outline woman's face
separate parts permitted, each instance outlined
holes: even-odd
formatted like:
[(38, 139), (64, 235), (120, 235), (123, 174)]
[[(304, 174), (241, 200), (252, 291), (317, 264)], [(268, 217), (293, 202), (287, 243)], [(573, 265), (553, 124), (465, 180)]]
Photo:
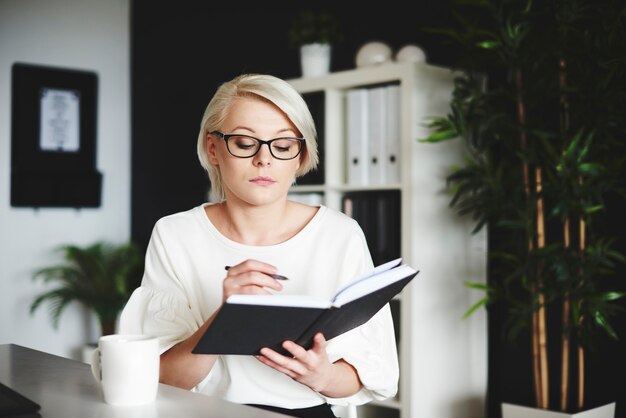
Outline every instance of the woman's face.
[[(255, 156), (248, 158), (239, 158), (230, 154), (226, 145), (226, 141), (218, 136), (209, 134), (207, 147), (209, 160), (220, 169), (226, 199), (230, 202), (236, 200), (253, 206), (266, 205), (286, 198), (288, 191), (294, 180), (296, 171), (300, 165), (300, 155), (290, 160), (281, 160), (273, 157), (267, 145), (263, 143)], [(266, 141), (280, 137), (298, 137), (298, 131), (286, 115), (271, 103), (253, 98), (237, 98), (232, 102), (227, 115), (222, 125), (220, 132), (224, 134), (239, 134), (251, 136)], [(236, 144), (230, 143), (231, 149), (235, 148)]]

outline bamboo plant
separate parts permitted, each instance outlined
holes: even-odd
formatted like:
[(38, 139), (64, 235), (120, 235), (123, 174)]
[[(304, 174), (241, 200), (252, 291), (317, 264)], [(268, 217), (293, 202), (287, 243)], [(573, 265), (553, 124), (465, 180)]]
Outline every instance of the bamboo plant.
[[(514, 0), (468, 0), (452, 4), (459, 24), (451, 28), (430, 28), (435, 32), (460, 45), (461, 56), (457, 65), (461, 75), (456, 79), (448, 116), (431, 120), (432, 134), (421, 141), (434, 142), (456, 139), (464, 141), (468, 154), (466, 164), (453, 170), (447, 180), (454, 194), (450, 203), (460, 214), (474, 216), (477, 231), (487, 225), (497, 246), (490, 250), (491, 268), (488, 285), (467, 284), (485, 291), (485, 296), (467, 311), (468, 315), (480, 307), (500, 301), (508, 306), (508, 329), (513, 337), (527, 326), (530, 330), (535, 407), (565, 411), (582, 410), (585, 406), (585, 354), (601, 331), (617, 339), (611, 320), (620, 308), (617, 302), (625, 293), (607, 288), (602, 278), (615, 273), (616, 263), (624, 261), (624, 256), (614, 247), (615, 239), (600, 221), (605, 214), (607, 195), (623, 195), (624, 140), (626, 135), (626, 6), (622, 1), (604, 0), (595, 1), (569, 0), (538, 2)], [(548, 314), (555, 303), (559, 305), (561, 328), (559, 406), (549, 405), (549, 371), (556, 361), (548, 356)], [(572, 363), (576, 365), (577, 399), (569, 399)]]
[(138, 246), (131, 242), (118, 245), (100, 241), (83, 247), (71, 244), (61, 246), (58, 250), (63, 256), (63, 262), (36, 270), (33, 275), (33, 280), (42, 280), (47, 283), (56, 283), (57, 286), (37, 296), (31, 304), (31, 313), (38, 309), (44, 302), (48, 302), (53, 325), (57, 328), (62, 312), (69, 303), (77, 301), (95, 313), (100, 325), (101, 335), (114, 334), (117, 317), (133, 291), (140, 283), (143, 272), (143, 256)]

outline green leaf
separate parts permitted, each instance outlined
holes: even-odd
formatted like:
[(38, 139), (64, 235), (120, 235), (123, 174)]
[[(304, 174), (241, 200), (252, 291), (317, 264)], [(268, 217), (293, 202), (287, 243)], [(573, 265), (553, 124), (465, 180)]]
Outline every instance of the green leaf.
[(489, 292), (495, 290), (490, 286), (486, 284), (478, 282), (467, 282), (467, 281), (463, 283), (466, 287), (470, 288), (484, 291)]
[(489, 302), (489, 298), (490, 297), (486, 296), (482, 298), (471, 307), (464, 313), (463, 318), (465, 319), (472, 315), (476, 310), (485, 305)]
[(604, 301), (614, 301), (622, 298), (626, 296), (626, 292), (606, 292), (598, 295), (599, 299), (603, 300)]
[(598, 205), (590, 207), (585, 207), (584, 209), (584, 213), (589, 215), (600, 211), (604, 209), (604, 206), (602, 205)]
[(446, 130), (448, 131), (435, 132), (431, 134), (427, 137), (419, 140), (419, 142), (430, 143), (436, 143), (448, 140), (455, 139), (457, 136), (457, 132), (454, 130)]
[(615, 339), (618, 339), (617, 333), (615, 331), (610, 325), (604, 316), (600, 311), (595, 311), (594, 314), (594, 319), (596, 323), (598, 326), (606, 331), (608, 335)]
[(497, 41), (483, 41), (476, 43), (476, 47), (477, 46), (484, 49), (492, 49), (499, 48), (501, 45), (501, 43)]

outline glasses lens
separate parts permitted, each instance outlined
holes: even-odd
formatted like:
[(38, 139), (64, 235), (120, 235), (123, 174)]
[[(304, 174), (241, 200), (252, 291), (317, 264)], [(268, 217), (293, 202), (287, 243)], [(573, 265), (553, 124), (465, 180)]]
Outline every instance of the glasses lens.
[(250, 157), (254, 155), (257, 151), (260, 143), (256, 139), (246, 136), (231, 136), (227, 142), (228, 149), (234, 156), (241, 157)]
[(297, 139), (293, 138), (279, 138), (271, 141), (271, 152), (274, 157), (278, 159), (290, 159), (295, 158), (299, 154), (301, 147), (301, 141)]

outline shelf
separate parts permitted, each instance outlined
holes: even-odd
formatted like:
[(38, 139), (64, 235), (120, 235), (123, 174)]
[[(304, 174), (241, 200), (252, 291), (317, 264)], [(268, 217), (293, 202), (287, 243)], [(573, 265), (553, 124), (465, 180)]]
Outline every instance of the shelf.
[[(485, 389), (486, 320), (477, 313), (460, 327), (459, 319), (467, 308), (464, 304), (475, 296), (460, 281), (468, 278), (484, 282), (486, 275), (486, 237), (482, 234), (472, 234), (473, 222), (461, 220), (450, 208), (445, 179), (450, 167), (462, 163), (464, 152), (454, 140), (439, 144), (423, 144), (416, 139), (426, 137), (429, 130), (424, 123), (432, 117), (445, 115), (448, 111), (456, 73), (451, 69), (423, 63), (390, 63), (381, 65), (332, 73), (321, 77), (286, 80), (301, 94), (321, 92), (322, 108), (317, 110), (323, 121), (318, 129), (324, 149), (322, 170), (325, 184), (293, 185), (289, 192), (295, 194), (315, 194), (324, 205), (337, 210), (343, 210), (346, 195), (355, 202), (361, 197), (359, 192), (371, 192), (377, 205), (377, 193), (387, 194), (391, 191), (399, 191), (399, 211), (399, 217), (388, 216), (374, 219), (392, 219), (398, 222), (399, 252), (404, 262), (425, 273), (394, 299), (397, 303), (393, 311), (400, 367), (399, 397), (382, 401), (373, 401), (358, 407), (358, 418), (407, 418), (418, 416), (456, 417), (458, 413), (451, 408), (464, 399), (475, 397)], [(369, 88), (398, 84), (400, 95), (399, 111), (400, 115), (399, 183), (363, 186), (347, 184), (348, 174), (346, 158), (348, 151), (347, 105), (349, 90), (355, 88)], [(369, 225), (368, 246), (382, 258), (397, 250), (386, 244), (397, 239), (382, 231), (380, 221), (371, 222), (371, 214), (388, 206), (364, 205), (361, 210), (349, 211), (357, 220), (364, 219), (363, 225)]]
[(415, 77), (416, 69), (427, 72), (436, 71), (444, 71), (449, 74), (450, 69), (425, 64), (421, 65), (413, 63), (387, 63), (378, 66), (362, 68), (332, 73), (321, 77), (293, 79), (287, 81), (291, 84), (301, 93), (305, 93), (314, 92), (326, 89), (346, 89), (360, 86), (378, 84), (389, 82), (395, 82), (402, 79)]

